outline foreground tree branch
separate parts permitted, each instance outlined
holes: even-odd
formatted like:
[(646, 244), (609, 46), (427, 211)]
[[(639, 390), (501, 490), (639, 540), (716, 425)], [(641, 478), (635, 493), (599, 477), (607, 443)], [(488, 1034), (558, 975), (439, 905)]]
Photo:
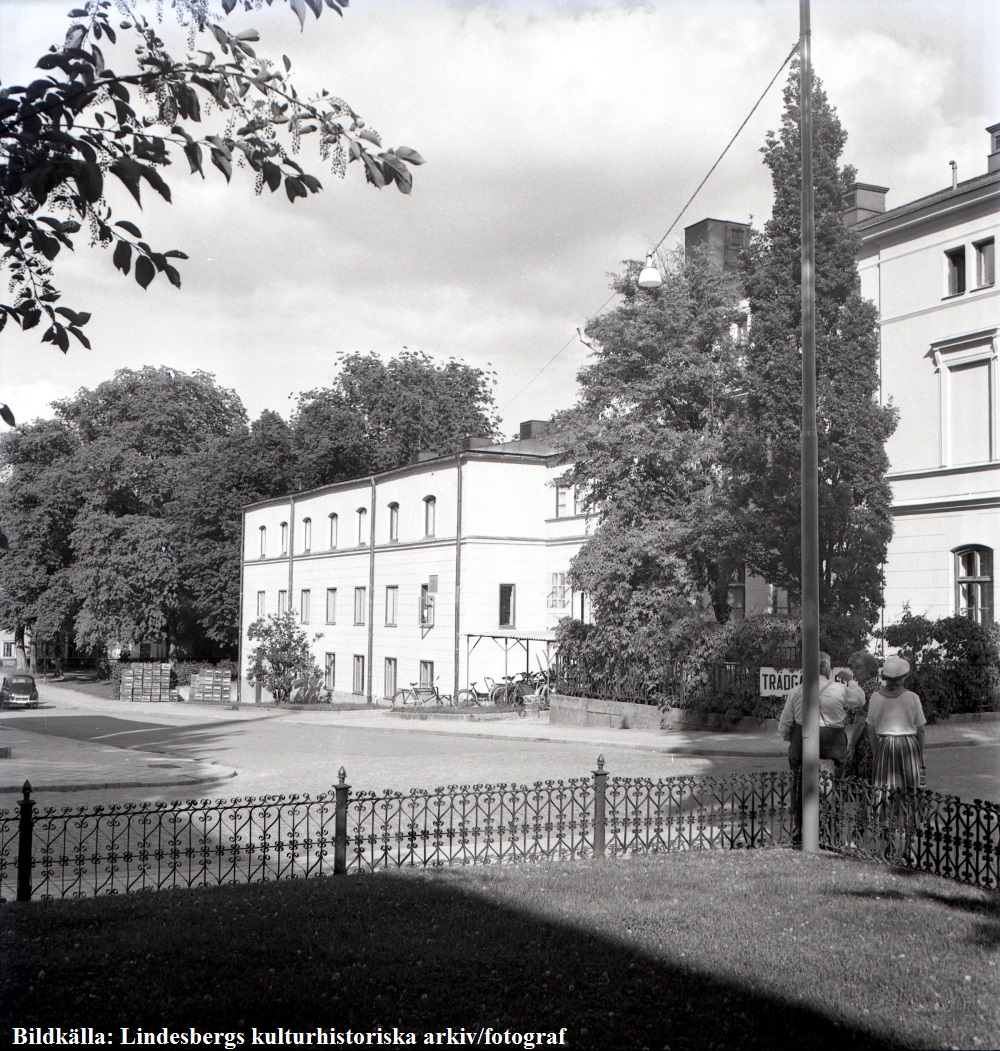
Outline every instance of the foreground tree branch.
[[(381, 140), (347, 102), (323, 90), (313, 97), (298, 93), (286, 55), (279, 64), (255, 52), (256, 30), (231, 33), (219, 22), (238, 7), (261, 7), (255, 0), (222, 0), (222, 15), (212, 16), (207, 0), (172, 0), (172, 12), (187, 31), (188, 54), (176, 58), (141, 11), (147, 0), (89, 0), (69, 12), (70, 24), (62, 47), (52, 47), (36, 64), (46, 75), (28, 84), (0, 87), (0, 247), (11, 299), (0, 304), (0, 330), (11, 320), (23, 330), (41, 329), (41, 340), (68, 351), (71, 337), (90, 346), (83, 329), (91, 314), (62, 305), (53, 265), (63, 248), (72, 250), (84, 228), (91, 244), (112, 249), (113, 266), (145, 288), (160, 274), (178, 288), (182, 278), (175, 262), (187, 258), (181, 250), (151, 247), (132, 218), (120, 218), (105, 193), (110, 179), (125, 187), (140, 209), (145, 189), (170, 202), (173, 195), (163, 173), (178, 160), (204, 179), (208, 162), (230, 182), (236, 167), (253, 171), (257, 193), (283, 188), (290, 202), (321, 191), (321, 181), (296, 160), (304, 136), (313, 136), (317, 159), (340, 178), (350, 163), (359, 162), (369, 184), (379, 189), (392, 183), (405, 194), (413, 187), (410, 166), (424, 162), (416, 151), (406, 147), (383, 150)], [(319, 18), (324, 0), (286, 0), (304, 26), (308, 9)], [(349, 0), (325, 0), (326, 6), (341, 15)]]

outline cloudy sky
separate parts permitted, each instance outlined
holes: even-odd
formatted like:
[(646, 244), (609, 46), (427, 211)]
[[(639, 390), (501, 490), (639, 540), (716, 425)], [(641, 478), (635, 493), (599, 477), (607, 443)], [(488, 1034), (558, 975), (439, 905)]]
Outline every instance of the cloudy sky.
[[(276, 3), (237, 20), (262, 32), (258, 52), (290, 56), (300, 90), (325, 88), (349, 101), (390, 146), (408, 145), (423, 153), (412, 196), (367, 187), (357, 164), (342, 182), (315, 164), (325, 192), (290, 205), (283, 191), (255, 199), (247, 172), (229, 188), (213, 168), (204, 182), (177, 166), (171, 177), (174, 205), (150, 197), (138, 222), (153, 245), (187, 251), (180, 292), (159, 278), (146, 292), (114, 270), (109, 253), (80, 244), (74, 259), (58, 259), (65, 305), (92, 311), (90, 352), (74, 344), (67, 355), (9, 326), (0, 336), (0, 395), (23, 420), (49, 413), (48, 402), (111, 377), (117, 368), (157, 365), (206, 370), (239, 393), (252, 418), (268, 407), (288, 416), (297, 393), (332, 381), (339, 352), (372, 351), (389, 358), (405, 347), (495, 370), (497, 403), (507, 432), (573, 403), (576, 373), (589, 354), (575, 333), (608, 302), (608, 274), (661, 239), (783, 61), (799, 34), (797, 0), (658, 0), (651, 2), (524, 0), (353, 0), (343, 20), (327, 9), (301, 31), (291, 9)], [(985, 172), (989, 125), (1000, 120), (1000, 6), (992, 0), (812, 0), (813, 63), (849, 134), (844, 160), (855, 165), (861, 180), (890, 186), (889, 207), (950, 185), (952, 159), (962, 179)], [(708, 216), (761, 223), (769, 214), (771, 188), (758, 148), (780, 118), (783, 74), (664, 245), (669, 248), (687, 225)], [(71, 0), (0, 0), (0, 82), (24, 82), (38, 56), (64, 35)]]

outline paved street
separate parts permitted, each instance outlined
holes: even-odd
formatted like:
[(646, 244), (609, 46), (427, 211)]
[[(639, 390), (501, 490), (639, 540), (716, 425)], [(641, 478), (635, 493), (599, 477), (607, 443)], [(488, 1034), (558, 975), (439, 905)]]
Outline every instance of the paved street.
[[(4, 712), (0, 721), (0, 745), (16, 739), (12, 759), (0, 760), (0, 785), (12, 791), (27, 777), (40, 801), (64, 804), (321, 792), (330, 789), (342, 765), (352, 786), (365, 790), (429, 788), (447, 784), (518, 782), (589, 776), (600, 753), (610, 773), (628, 776), (721, 775), (784, 767), (781, 742), (771, 735), (684, 733), (550, 726), (546, 715), (501, 722), (404, 720), (382, 711), (296, 713), (251, 707), (235, 710), (188, 704), (136, 705), (92, 697), (47, 683), (37, 712)], [(1000, 757), (1000, 722), (945, 725), (929, 728), (927, 761), (930, 786), (966, 799), (996, 799)]]

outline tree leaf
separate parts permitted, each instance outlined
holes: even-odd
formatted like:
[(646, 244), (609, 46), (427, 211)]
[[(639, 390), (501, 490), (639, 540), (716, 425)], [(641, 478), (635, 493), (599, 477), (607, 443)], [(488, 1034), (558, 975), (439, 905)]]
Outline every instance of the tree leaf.
[(289, 0), (289, 4), (300, 20), (300, 28), (304, 29), (306, 10), (304, 0)]
[(113, 255), (113, 260), (115, 267), (127, 275), (130, 269), (132, 248), (128, 242), (122, 241), (118, 241), (115, 247)]
[(130, 221), (123, 220), (115, 223), (114, 225), (122, 229), (136, 237), (141, 237), (142, 235), (140, 229)]
[(148, 287), (155, 275), (155, 268), (153, 262), (145, 255), (137, 257), (135, 268), (135, 277), (137, 281), (144, 289)]
[(15, 416), (7, 404), (2, 404), (0, 407), (0, 418), (11, 427), (16, 426)]
[(393, 152), (399, 157), (411, 164), (416, 165), (421, 165), (425, 163), (424, 159), (417, 151), (405, 146), (401, 146), (396, 148)]

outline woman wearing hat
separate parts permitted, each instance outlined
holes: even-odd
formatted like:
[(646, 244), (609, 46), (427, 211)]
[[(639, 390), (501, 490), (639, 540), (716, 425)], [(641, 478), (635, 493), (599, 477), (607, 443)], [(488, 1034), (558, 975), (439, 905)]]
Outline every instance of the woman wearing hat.
[(871, 696), (867, 720), (867, 729), (874, 756), (873, 782), (881, 787), (914, 790), (921, 786), (924, 763), (924, 728), (926, 721), (919, 697), (902, 685), (910, 672), (910, 664), (896, 655), (884, 661), (881, 673), (884, 684)]
[(884, 684), (871, 696), (867, 720), (868, 735), (874, 755), (873, 782), (876, 787), (875, 813), (882, 827), (882, 836), (886, 837), (886, 855), (905, 856), (909, 862), (915, 863), (911, 837), (920, 815), (920, 807), (916, 791), (924, 782), (924, 727), (926, 722), (919, 696), (903, 687), (910, 670), (908, 662), (898, 657), (890, 657), (884, 662), (881, 673)]

